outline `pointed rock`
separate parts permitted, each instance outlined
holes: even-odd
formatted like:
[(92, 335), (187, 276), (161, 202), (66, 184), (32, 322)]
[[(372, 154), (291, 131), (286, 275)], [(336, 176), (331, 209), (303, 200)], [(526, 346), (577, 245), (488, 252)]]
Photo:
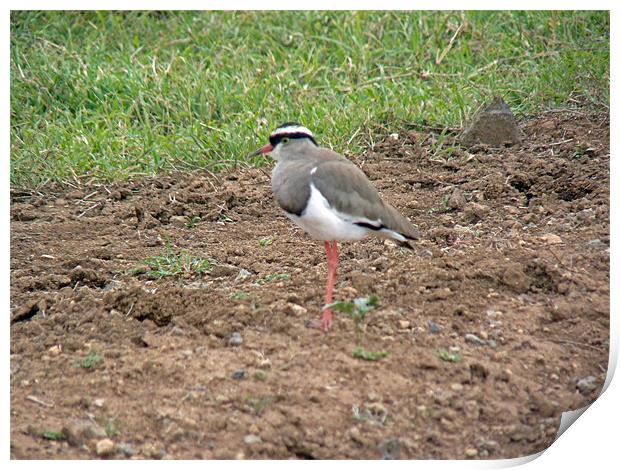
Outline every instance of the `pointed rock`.
[(493, 147), (500, 147), (516, 145), (520, 144), (522, 140), (522, 134), (517, 124), (516, 118), (508, 106), (500, 96), (494, 99), (492, 103), (474, 117), (473, 121), (461, 134), (459, 138), (461, 144), (465, 146), (470, 147), (480, 144), (487, 145)]

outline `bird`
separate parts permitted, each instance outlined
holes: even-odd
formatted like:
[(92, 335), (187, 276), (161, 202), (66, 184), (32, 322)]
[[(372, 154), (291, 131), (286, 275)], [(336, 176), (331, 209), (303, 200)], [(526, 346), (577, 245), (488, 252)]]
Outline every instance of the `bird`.
[(365, 173), (350, 160), (331, 149), (319, 146), (313, 132), (297, 122), (287, 122), (278, 126), (269, 136), (269, 142), (248, 156), (268, 155), (276, 161), (271, 177), (271, 185), (274, 198), (286, 215), (290, 219), (312, 238), (323, 242), (326, 253), (328, 270), (326, 291), (322, 317), (320, 321), (312, 321), (307, 325), (327, 332), (332, 327), (333, 315), (330, 306), (333, 302), (333, 291), (339, 259), (337, 242), (358, 241), (369, 235), (392, 239), (411, 250), (410, 242), (421, 238), (420, 230), (392, 206), (383, 200)]

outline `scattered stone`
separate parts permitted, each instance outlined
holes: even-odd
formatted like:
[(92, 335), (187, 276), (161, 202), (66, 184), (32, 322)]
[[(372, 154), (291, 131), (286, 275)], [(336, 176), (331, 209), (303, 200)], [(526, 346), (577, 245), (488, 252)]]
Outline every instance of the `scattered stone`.
[(243, 339), (242, 335), (238, 332), (233, 332), (231, 336), (228, 341), (229, 346), (239, 346), (243, 343)]
[(363, 445), (365, 444), (365, 440), (364, 440), (360, 431), (358, 427), (351, 427), (347, 432), (349, 438), (355, 442)]
[(462, 191), (457, 187), (452, 193), (448, 199), (447, 205), (451, 209), (457, 211), (462, 210), (466, 203), (467, 202), (464, 196)]
[(381, 460), (397, 460), (401, 458), (401, 453), (406, 444), (402, 439), (396, 438), (391, 438), (381, 442), (378, 447), (381, 453)]
[(458, 383), (452, 383), (450, 387), (453, 391), (457, 392), (461, 392), (464, 388), (462, 384)]
[(406, 320), (400, 320), (399, 323), (399, 327), (402, 329), (409, 329), (411, 322)]
[(512, 375), (513, 377), (513, 372), (509, 369), (507, 368), (503, 370), (498, 372), (496, 376), (498, 380), (505, 382), (510, 382)]
[(562, 238), (557, 235), (551, 233), (547, 233), (539, 237), (542, 242), (546, 244), (557, 244), (562, 243)]
[(133, 456), (135, 452), (133, 448), (130, 444), (124, 443), (120, 443), (116, 444), (116, 449), (120, 452), (121, 452), (127, 457), (131, 457)]
[(487, 344), (487, 343), (476, 335), (471, 333), (468, 333), (464, 335), (464, 337), (465, 341), (479, 346), (483, 346)]
[(67, 441), (73, 446), (80, 446), (86, 444), (89, 440), (97, 438), (99, 439), (103, 439), (107, 437), (104, 429), (100, 426), (88, 420), (77, 420), (79, 421), (74, 421), (63, 427), (62, 432), (67, 438)]
[(436, 289), (432, 292), (429, 294), (428, 299), (429, 301), (440, 300), (444, 300), (451, 296), (452, 292), (450, 288), (448, 287), (444, 287), (446, 288), (440, 288)]
[(171, 330), (170, 333), (175, 336), (185, 336), (185, 333), (183, 329), (178, 326), (175, 325)]
[(586, 209), (582, 210), (581, 211), (577, 213), (577, 219), (581, 221), (585, 221), (593, 219), (596, 217), (595, 211), (591, 208)]
[(441, 332), (442, 328), (439, 324), (435, 323), (433, 320), (429, 320), (427, 324), (428, 324), (429, 331), (433, 334), (437, 334)]
[(93, 401), (93, 405), (99, 408), (101, 408), (104, 406), (105, 402), (105, 400), (101, 398), (97, 398)]
[(113, 441), (107, 438), (99, 440), (96, 445), (96, 454), (101, 457), (106, 457), (114, 453), (115, 449), (115, 445)]
[(244, 437), (244, 441), (247, 445), (251, 445), (256, 444), (262, 442), (262, 440), (260, 436), (253, 434), (249, 434)]
[(153, 444), (144, 444), (142, 451), (147, 458), (160, 460), (164, 458), (166, 454), (165, 450), (157, 447)]
[(426, 249), (421, 250), (419, 254), (419, 256), (426, 258), (431, 258), (433, 257), (433, 253), (431, 250), (424, 248)]
[(300, 305), (292, 303), (289, 303), (288, 305), (292, 313), (297, 316), (303, 316), (307, 313), (307, 309), (304, 307)]
[(473, 458), (477, 456), (478, 454), (478, 450), (474, 448), (468, 448), (465, 450), (465, 454), (467, 458)]
[(175, 215), (170, 217), (169, 223), (175, 226), (180, 227), (186, 227), (188, 221), (187, 217)]
[(600, 247), (607, 246), (599, 239), (593, 239), (587, 242), (588, 247), (589, 246), (596, 247)]
[(59, 356), (62, 352), (62, 347), (60, 344), (56, 344), (48, 349), (48, 354), (49, 352), (50, 356)]
[(463, 212), (463, 217), (465, 221), (472, 224), (477, 222), (481, 220), (488, 214), (490, 210), (489, 206), (488, 206), (474, 202), (470, 202), (464, 207)]
[(480, 414), (480, 407), (477, 401), (473, 400), (469, 400), (464, 403), (463, 408), (464, 412), (468, 419), (475, 420), (479, 418)]
[(247, 378), (247, 374), (245, 370), (246, 369), (238, 369), (232, 374), (232, 378), (236, 380), (242, 380), (246, 378)]
[(576, 385), (577, 388), (582, 395), (588, 395), (598, 387), (598, 380), (593, 376), (591, 375), (586, 377), (579, 380)]
[(522, 140), (522, 135), (514, 115), (502, 97), (498, 96), (484, 109), (475, 116), (472, 123), (461, 134), (459, 139), (462, 144), (469, 147), (479, 144), (488, 145), (492, 147), (502, 147), (508, 145), (520, 144)]
[(251, 273), (247, 270), (243, 268), (241, 268), (235, 278), (235, 282), (246, 279), (247, 278), (251, 276)]

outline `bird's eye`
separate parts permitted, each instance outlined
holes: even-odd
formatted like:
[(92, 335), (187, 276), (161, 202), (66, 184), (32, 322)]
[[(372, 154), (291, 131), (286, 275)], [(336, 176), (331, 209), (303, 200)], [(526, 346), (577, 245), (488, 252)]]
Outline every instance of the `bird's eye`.
[(281, 140), (282, 143), (285, 144), (289, 142), (291, 140), (287, 137), (283, 137)]

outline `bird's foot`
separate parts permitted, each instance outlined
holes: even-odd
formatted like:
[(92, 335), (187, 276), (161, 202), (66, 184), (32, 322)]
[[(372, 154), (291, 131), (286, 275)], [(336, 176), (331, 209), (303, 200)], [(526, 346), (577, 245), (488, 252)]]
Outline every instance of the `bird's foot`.
[(330, 309), (325, 309), (322, 316), (321, 320), (311, 320), (305, 325), (309, 328), (319, 329), (326, 333), (328, 332), (332, 325), (333, 320), (332, 319), (332, 313)]

